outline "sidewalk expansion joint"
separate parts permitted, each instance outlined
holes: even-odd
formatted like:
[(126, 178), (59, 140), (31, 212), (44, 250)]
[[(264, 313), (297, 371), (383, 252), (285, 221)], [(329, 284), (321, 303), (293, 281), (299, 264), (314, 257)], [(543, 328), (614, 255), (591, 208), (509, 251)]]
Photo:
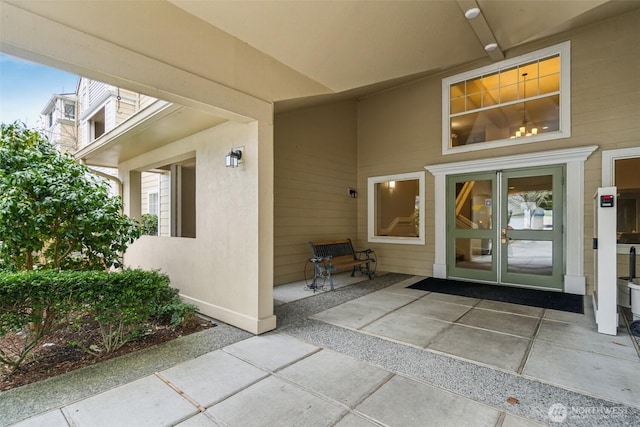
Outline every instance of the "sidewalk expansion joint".
[(531, 338), (519, 367), (517, 368), (516, 373), (520, 375), (523, 374), (525, 368), (527, 363), (535, 341), (539, 334), (543, 322), (544, 316), (546, 313), (546, 309), (544, 309), (541, 316), (538, 320), (534, 333)]
[(155, 372), (154, 375), (166, 384), (177, 393), (198, 409), (198, 411), (202, 413), (206, 411), (206, 408), (205, 408), (169, 380), (158, 372)]

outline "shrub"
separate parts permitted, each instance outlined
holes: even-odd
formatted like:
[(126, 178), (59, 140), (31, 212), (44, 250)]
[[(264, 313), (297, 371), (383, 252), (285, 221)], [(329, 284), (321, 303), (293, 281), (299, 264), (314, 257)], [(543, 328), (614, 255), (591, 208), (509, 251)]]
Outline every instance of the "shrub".
[(169, 278), (163, 274), (138, 270), (127, 270), (120, 272), (91, 271), (75, 272), (38, 271), (0, 274), (0, 337), (11, 334), (13, 345), (11, 350), (0, 350), (0, 361), (13, 369), (17, 368), (39, 342), (58, 327), (68, 321), (70, 314), (82, 310), (97, 322), (100, 333), (100, 342), (90, 343), (85, 347), (94, 349), (93, 353), (112, 352), (139, 335), (149, 321), (158, 319), (175, 326), (194, 313), (197, 308), (181, 301), (177, 290), (170, 287)]
[(164, 291), (158, 302), (154, 315), (155, 319), (161, 324), (176, 327), (192, 318), (197, 311), (197, 307), (191, 304), (184, 303), (180, 298), (178, 289), (167, 287)]
[(153, 214), (143, 214), (141, 220), (141, 229), (143, 235), (147, 235), (158, 236), (158, 219), (157, 215)]
[(0, 274), (0, 337), (12, 333), (12, 347), (0, 350), (0, 361), (13, 369), (17, 368), (25, 359), (33, 348), (37, 346), (42, 339), (52, 332), (66, 320), (69, 314), (79, 306), (78, 294), (83, 285), (83, 275), (72, 272), (62, 274), (51, 271), (37, 272), (24, 272)]
[(169, 280), (167, 276), (154, 272), (146, 272), (139, 270), (128, 270), (118, 274), (109, 274), (103, 286), (87, 289), (83, 299), (91, 302), (89, 306), (90, 315), (98, 322), (102, 342), (94, 344), (106, 352), (114, 351), (139, 334), (145, 323), (155, 314), (157, 305), (164, 293), (165, 288), (169, 288)]

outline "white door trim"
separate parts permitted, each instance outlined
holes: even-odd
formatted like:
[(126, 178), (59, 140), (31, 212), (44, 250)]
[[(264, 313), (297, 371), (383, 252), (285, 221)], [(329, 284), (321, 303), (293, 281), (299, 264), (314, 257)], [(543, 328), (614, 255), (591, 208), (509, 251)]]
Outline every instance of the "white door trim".
[(599, 146), (592, 145), (580, 147), (475, 160), (424, 166), (433, 175), (435, 180), (434, 197), (435, 217), (435, 256), (433, 268), (433, 277), (447, 278), (446, 259), (446, 176), (454, 174), (563, 164), (566, 165), (566, 185), (565, 190), (566, 198), (565, 241), (566, 267), (564, 279), (564, 292), (583, 295), (586, 293), (586, 281), (584, 273), (584, 162)]

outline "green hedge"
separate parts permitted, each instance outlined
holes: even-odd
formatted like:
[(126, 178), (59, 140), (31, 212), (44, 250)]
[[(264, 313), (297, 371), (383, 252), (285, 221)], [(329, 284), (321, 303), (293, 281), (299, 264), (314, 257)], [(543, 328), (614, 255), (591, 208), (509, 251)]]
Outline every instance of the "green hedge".
[(58, 327), (67, 323), (70, 315), (80, 311), (88, 313), (98, 323), (101, 335), (101, 342), (92, 344), (91, 348), (107, 352), (115, 350), (137, 335), (147, 322), (153, 320), (176, 326), (186, 317), (195, 313), (196, 307), (184, 303), (179, 299), (177, 290), (170, 287), (169, 279), (165, 274), (139, 270), (126, 270), (121, 272), (89, 271), (82, 272), (66, 271), (37, 271), (0, 274), (0, 336), (17, 332), (22, 341), (20, 348), (9, 352), (0, 350), (0, 361), (15, 369), (41, 340)]

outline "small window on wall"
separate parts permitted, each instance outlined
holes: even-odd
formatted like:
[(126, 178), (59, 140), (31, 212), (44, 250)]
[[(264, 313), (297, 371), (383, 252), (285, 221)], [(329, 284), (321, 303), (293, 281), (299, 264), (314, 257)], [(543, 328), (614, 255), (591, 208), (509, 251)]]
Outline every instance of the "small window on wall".
[(442, 87), (443, 101), (443, 154), (471, 151), (560, 138), (570, 137), (570, 73), (569, 64), (570, 48), (569, 41), (561, 44), (444, 79)]
[(617, 240), (619, 244), (640, 244), (640, 157), (630, 158), (616, 159), (614, 164), (615, 184), (618, 193), (617, 210)]
[(424, 196), (425, 188), (423, 172), (412, 173), (373, 177), (368, 179), (368, 242), (377, 242), (407, 244), (425, 244), (424, 207)]
[(158, 192), (150, 192), (148, 195), (148, 213), (152, 215), (156, 215), (157, 216), (159, 212), (159, 196)]
[(91, 118), (89, 122), (91, 135), (93, 140), (98, 138), (105, 133), (105, 110), (106, 109), (102, 108)]
[(75, 119), (75, 104), (71, 103), (66, 103), (65, 101), (64, 106), (64, 115), (65, 119), (69, 119), (71, 120)]

